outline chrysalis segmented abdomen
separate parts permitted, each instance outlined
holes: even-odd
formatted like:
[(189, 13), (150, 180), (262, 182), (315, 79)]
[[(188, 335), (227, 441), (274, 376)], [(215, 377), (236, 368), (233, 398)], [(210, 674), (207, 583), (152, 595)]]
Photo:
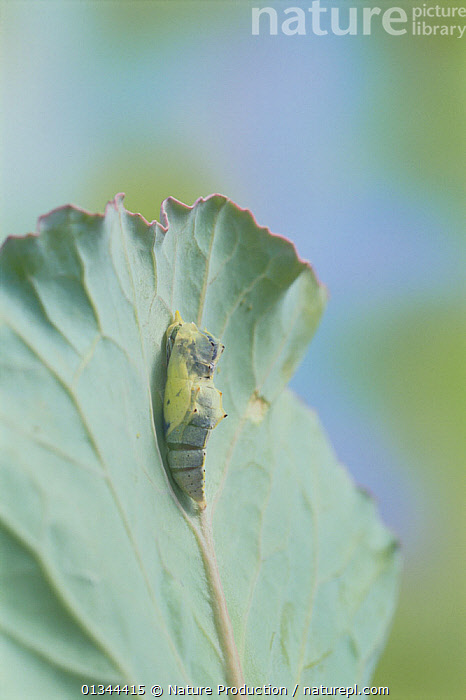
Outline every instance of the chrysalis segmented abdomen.
[(178, 486), (196, 502), (201, 508), (205, 508), (205, 447), (211, 431), (226, 416), (222, 406), (222, 395), (213, 384), (213, 374), (224, 347), (219, 341), (206, 331), (200, 331), (194, 323), (185, 323), (177, 310), (174, 323), (167, 329), (167, 380), (164, 399), (164, 414), (165, 434), (168, 451), (168, 463), (174, 479)]

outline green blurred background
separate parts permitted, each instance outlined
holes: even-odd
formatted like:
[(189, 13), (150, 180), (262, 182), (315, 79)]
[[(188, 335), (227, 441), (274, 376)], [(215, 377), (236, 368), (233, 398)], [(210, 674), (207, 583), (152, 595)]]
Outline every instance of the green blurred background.
[[(465, 374), (466, 339), (464, 270), (465, 168), (465, 40), (448, 37), (392, 37), (379, 30), (370, 36), (252, 36), (250, 2), (150, 2), (4, 2), (1, 9), (2, 54), (2, 236), (34, 230), (37, 216), (68, 201), (93, 211), (102, 211), (106, 201), (122, 190), (127, 208), (157, 219), (161, 201), (169, 194), (191, 205), (197, 197), (220, 191), (254, 212), (259, 223), (292, 238), (302, 256), (310, 259), (331, 294), (327, 314), (292, 386), (318, 411), (335, 449), (357, 480), (376, 495), (384, 520), (400, 535), (405, 562), (399, 605), (388, 645), (377, 669), (374, 685), (389, 685), (392, 698), (461, 698), (466, 692), (462, 670), (465, 656), (464, 534)], [(286, 7), (306, 4), (270, 1), (256, 6)], [(327, 6), (346, 6), (336, 0)]]

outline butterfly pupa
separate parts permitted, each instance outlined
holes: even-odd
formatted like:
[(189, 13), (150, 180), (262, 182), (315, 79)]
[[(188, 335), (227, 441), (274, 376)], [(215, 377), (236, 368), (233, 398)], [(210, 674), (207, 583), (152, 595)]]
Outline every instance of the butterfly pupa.
[(177, 485), (203, 509), (206, 505), (205, 496), (205, 447), (211, 432), (226, 415), (222, 406), (222, 394), (214, 385), (213, 377), (216, 366), (224, 349), (224, 345), (206, 330), (200, 331), (193, 322), (184, 322), (176, 310), (175, 319), (167, 330), (166, 352), (167, 356), (167, 378), (164, 397), (164, 428), (168, 454), (167, 459), (173, 478)]

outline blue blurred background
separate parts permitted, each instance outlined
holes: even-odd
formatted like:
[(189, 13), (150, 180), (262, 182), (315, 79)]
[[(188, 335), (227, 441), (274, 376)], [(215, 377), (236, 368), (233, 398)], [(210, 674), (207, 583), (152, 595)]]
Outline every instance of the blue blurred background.
[[(151, 219), (158, 218), (161, 201), (170, 194), (190, 205), (198, 197), (219, 191), (253, 212), (259, 223), (294, 240), (301, 256), (310, 260), (331, 294), (327, 312), (303, 364), (291, 385), (317, 410), (338, 455), (359, 482), (376, 495), (384, 520), (398, 533), (404, 549), (405, 565), (398, 614), (373, 683), (387, 686), (395, 698), (461, 698), (465, 692), (461, 671), (464, 654), (464, 491), (460, 490), (464, 468), (466, 331), (464, 321), (466, 109), (464, 40), (446, 37), (390, 36), (380, 31), (371, 36), (251, 36), (251, 2), (181, 2), (5, 2), (2, 7), (3, 99), (2, 150), (2, 236), (34, 230), (37, 216), (68, 201), (97, 212), (119, 191), (126, 192), (126, 207)], [(299, 4), (267, 2), (278, 9)]]

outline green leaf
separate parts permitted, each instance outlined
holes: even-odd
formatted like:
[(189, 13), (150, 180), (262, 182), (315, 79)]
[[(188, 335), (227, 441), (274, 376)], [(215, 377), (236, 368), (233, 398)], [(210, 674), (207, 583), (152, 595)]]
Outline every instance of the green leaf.
[[(398, 562), (393, 536), (380, 524), (371, 498), (356, 488), (330, 449), (315, 415), (285, 389), (318, 323), (325, 296), (308, 264), (299, 260), (291, 243), (258, 226), (251, 215), (219, 195), (200, 200), (191, 208), (169, 198), (162, 207), (162, 226), (125, 211), (120, 195), (107, 208), (104, 217), (65, 206), (40, 219), (38, 235), (7, 239), (1, 254), (2, 305), (1, 346), (1, 484), (0, 511), (2, 556), (0, 618), (6, 664), (5, 697), (81, 698), (81, 685), (104, 682), (211, 685), (244, 678), (249, 685), (347, 685), (368, 680), (383, 646), (394, 605)], [(213, 432), (207, 449), (206, 476), (207, 509), (203, 517), (179, 491), (166, 471), (161, 409), (166, 373), (164, 335), (175, 310), (222, 339), (226, 347), (216, 381), (229, 417)]]

